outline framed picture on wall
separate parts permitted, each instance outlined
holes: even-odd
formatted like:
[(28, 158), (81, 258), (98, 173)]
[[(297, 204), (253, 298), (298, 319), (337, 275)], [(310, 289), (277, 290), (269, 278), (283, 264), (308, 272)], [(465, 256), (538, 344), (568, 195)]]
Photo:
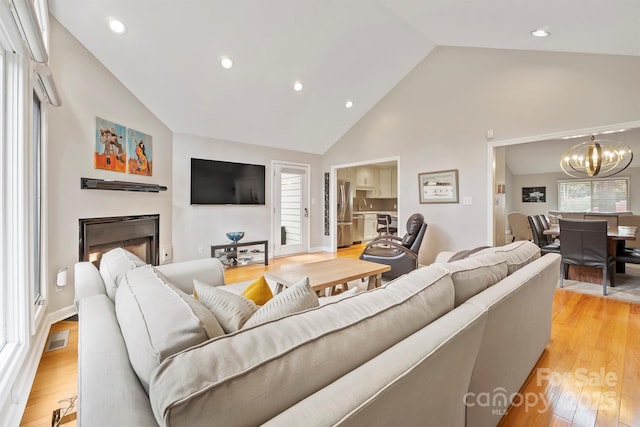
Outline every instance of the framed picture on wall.
[(546, 187), (522, 187), (522, 202), (546, 202)]
[(151, 176), (153, 168), (152, 145), (151, 136), (130, 128), (128, 130), (127, 147), (128, 159), (128, 173)]
[(458, 169), (450, 170), (421, 173), (418, 174), (419, 182), (419, 198), (421, 204), (432, 203), (458, 203)]
[(126, 149), (126, 130), (125, 126), (97, 117), (96, 118), (96, 128), (94, 158), (94, 167), (97, 169), (103, 169), (125, 173), (126, 169), (127, 156)]

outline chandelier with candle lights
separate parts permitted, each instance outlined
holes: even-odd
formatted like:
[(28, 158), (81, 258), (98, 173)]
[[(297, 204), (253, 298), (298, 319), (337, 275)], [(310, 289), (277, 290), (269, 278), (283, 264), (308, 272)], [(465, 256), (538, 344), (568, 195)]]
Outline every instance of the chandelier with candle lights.
[(614, 141), (603, 139), (596, 139), (595, 136), (591, 136), (590, 140), (577, 144), (565, 152), (562, 156), (560, 163), (562, 170), (568, 175), (576, 178), (593, 177), (608, 177), (621, 172), (629, 166), (633, 158), (633, 154), (631, 150), (627, 145)]

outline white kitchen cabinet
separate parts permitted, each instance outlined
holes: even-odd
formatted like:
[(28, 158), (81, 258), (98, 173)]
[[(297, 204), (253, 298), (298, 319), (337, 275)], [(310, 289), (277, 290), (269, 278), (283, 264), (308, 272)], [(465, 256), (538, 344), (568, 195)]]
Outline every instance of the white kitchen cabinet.
[(342, 180), (348, 180), (348, 168), (341, 168), (337, 170), (337, 179)]
[(394, 167), (391, 170), (391, 196), (392, 198), (396, 198), (398, 194), (398, 182), (397, 169), (398, 168)]
[(359, 187), (363, 189), (372, 190), (375, 188), (374, 175), (375, 169), (368, 167), (357, 167), (356, 170), (356, 187)]
[(377, 228), (377, 220), (375, 212), (374, 214), (364, 214), (364, 231), (363, 242), (368, 242), (374, 239), (378, 234), (376, 230)]
[(384, 198), (388, 198), (393, 197), (392, 194), (393, 187), (392, 178), (392, 168), (379, 168), (379, 179), (378, 194), (376, 197)]
[(353, 182), (355, 175), (354, 170), (355, 172), (355, 168), (341, 168), (337, 170), (337, 177), (339, 180), (343, 180)]

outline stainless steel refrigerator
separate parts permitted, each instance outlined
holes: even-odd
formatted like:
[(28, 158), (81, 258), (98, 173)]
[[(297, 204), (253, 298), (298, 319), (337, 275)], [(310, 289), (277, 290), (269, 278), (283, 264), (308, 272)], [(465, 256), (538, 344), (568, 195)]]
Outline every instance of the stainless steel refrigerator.
[(352, 187), (350, 181), (338, 180), (337, 187), (337, 244), (338, 248), (351, 246), (352, 242), (352, 230), (353, 218), (352, 214), (353, 210)]

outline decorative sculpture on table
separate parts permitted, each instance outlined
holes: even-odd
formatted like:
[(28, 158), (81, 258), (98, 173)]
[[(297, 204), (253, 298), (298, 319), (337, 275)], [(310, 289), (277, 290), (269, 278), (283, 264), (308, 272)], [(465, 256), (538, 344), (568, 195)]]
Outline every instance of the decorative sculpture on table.
[(245, 232), (227, 232), (226, 235), (227, 238), (233, 242), (236, 243), (241, 240), (244, 236)]
[[(236, 246), (226, 249), (226, 257), (229, 264), (234, 266), (238, 264), (238, 251)], [(235, 244), (243, 238), (245, 233), (243, 232), (227, 232), (225, 236)]]

